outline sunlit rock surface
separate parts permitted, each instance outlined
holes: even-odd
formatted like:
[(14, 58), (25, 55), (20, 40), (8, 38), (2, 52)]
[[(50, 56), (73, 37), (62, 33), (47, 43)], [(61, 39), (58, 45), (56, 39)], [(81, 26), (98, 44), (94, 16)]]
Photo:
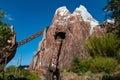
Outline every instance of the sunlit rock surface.
[[(99, 22), (94, 19), (87, 10), (84, 6), (80, 5), (80, 7), (75, 9), (76, 10), (72, 13), (70, 13), (68, 9), (64, 6), (57, 9), (54, 16), (52, 23), (44, 32), (44, 36), (41, 42), (40, 42), (38, 50), (33, 59), (30, 65), (29, 69), (32, 70), (39, 70), (42, 68), (48, 68), (51, 66), (57, 67), (59, 69), (68, 69), (71, 67), (72, 61), (74, 57), (77, 57), (82, 60), (82, 59), (86, 59), (89, 56), (88, 53), (87, 49), (85, 45), (85, 41), (87, 40), (90, 35), (96, 35), (103, 34), (104, 30), (105, 29), (101, 29), (99, 25)], [(55, 63), (52, 63), (53, 58)]]

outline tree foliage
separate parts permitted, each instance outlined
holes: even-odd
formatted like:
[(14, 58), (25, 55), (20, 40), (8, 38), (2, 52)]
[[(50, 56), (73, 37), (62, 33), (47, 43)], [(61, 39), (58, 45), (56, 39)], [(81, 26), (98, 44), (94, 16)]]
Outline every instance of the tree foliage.
[(110, 28), (113, 28), (111, 32), (113, 32), (117, 34), (118, 34), (119, 37), (120, 29), (120, 0), (109, 0), (107, 5), (105, 6), (104, 11), (108, 12), (107, 13), (107, 15), (105, 15), (115, 20), (114, 28), (112, 27)]
[(90, 54), (92, 57), (97, 57), (95, 56), (99, 57), (97, 56), (108, 57), (118, 57), (119, 53), (120, 48), (119, 50), (120, 41), (115, 34), (109, 33), (108, 34), (104, 34), (106, 35), (100, 37), (92, 36), (87, 40), (86, 44), (88, 48), (88, 50)]
[[(82, 60), (82, 61), (77, 58), (74, 58), (73, 60), (73, 64), (71, 70), (76, 73), (78, 74), (88, 72), (86, 71), (91, 71), (93, 73), (97, 73), (101, 72), (110, 73), (115, 72), (113, 71), (117, 70), (118, 66), (118, 64), (117, 60), (113, 58), (103, 57), (94, 57), (96, 58), (85, 59), (87, 60)], [(77, 63), (76, 61), (77, 59)]]
[(111, 14), (107, 15), (109, 16), (114, 19), (115, 19), (116, 22), (120, 21), (120, 0), (109, 0), (107, 6), (105, 6), (104, 10), (109, 12)]
[(0, 8), (0, 50), (1, 52), (3, 48), (4, 48), (8, 45), (10, 44), (6, 41), (9, 39), (10, 39), (10, 38), (13, 34), (10, 29), (9, 27), (8, 29), (8, 25), (1, 20), (4, 18), (4, 13)]

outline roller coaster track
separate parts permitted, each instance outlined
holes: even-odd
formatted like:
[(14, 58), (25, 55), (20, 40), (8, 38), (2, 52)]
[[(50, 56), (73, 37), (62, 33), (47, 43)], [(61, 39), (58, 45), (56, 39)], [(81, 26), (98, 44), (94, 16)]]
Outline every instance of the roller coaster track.
[[(17, 43), (17, 47), (18, 47), (34, 39), (43, 34), (44, 30), (42, 30), (38, 32), (22, 40), (18, 42)], [(48, 25), (47, 29), (49, 27)]]
[(30, 36), (25, 39), (24, 39), (17, 43), (17, 47), (18, 47), (28, 42), (41, 35), (42, 35), (44, 30), (40, 31)]
[(16, 51), (16, 49), (18, 47), (25, 44), (26, 43), (38, 37), (43, 34), (44, 30), (46, 30), (47, 32), (47, 30), (49, 27), (50, 26), (46, 27), (46, 29), (44, 29), (26, 38), (16, 43), (16, 45), (13, 45), (15, 46), (11, 49), (9, 50), (14, 51), (15, 51), (14, 53), (11, 53), (7, 55), (4, 55), (0, 60), (0, 65), (3, 64), (7, 64), (14, 56)]

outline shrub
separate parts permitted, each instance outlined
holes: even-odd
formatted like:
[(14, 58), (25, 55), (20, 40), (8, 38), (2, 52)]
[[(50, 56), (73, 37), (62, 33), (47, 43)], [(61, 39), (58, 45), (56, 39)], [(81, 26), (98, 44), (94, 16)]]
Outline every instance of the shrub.
[(73, 62), (72, 66), (71, 71), (76, 73), (79, 74), (80, 74), (87, 71), (89, 67), (89, 65), (85, 60), (81, 61), (76, 57), (73, 57)]
[[(7, 79), (12, 76), (16, 79), (14, 80), (40, 80), (40, 79), (37, 74), (38, 73), (32, 73), (28, 70), (26, 69), (17, 68), (14, 66), (10, 66), (6, 69), (5, 80), (9, 80)], [(16, 71), (16, 75), (15, 73)]]
[(81, 71), (80, 68), (80, 61), (77, 57), (73, 57), (73, 61), (71, 71), (76, 72), (74, 73), (79, 73)]
[(77, 62), (73, 61), (73, 66), (71, 70), (74, 72), (80, 74), (78, 73), (83, 73), (89, 71), (93, 72), (94, 73), (103, 72), (107, 73), (111, 73), (115, 71), (118, 65), (117, 60), (113, 58), (107, 58), (99, 57), (95, 57), (97, 58), (93, 58), (85, 60), (80, 61), (79, 59), (79, 62), (77, 57), (76, 60), (77, 58)]
[(111, 73), (115, 71), (118, 65), (117, 60), (112, 58), (106, 58), (100, 57), (96, 57), (96, 58), (88, 60), (87, 62), (89, 63), (89, 70), (93, 72), (102, 72)]
[(120, 51), (119, 44), (120, 46), (120, 41), (117, 37), (117, 36), (111, 33), (107, 34), (105, 34), (105, 35), (100, 37), (92, 36), (90, 37), (86, 43), (87, 46), (90, 54), (92, 57), (100, 56), (107, 57), (117, 57), (118, 55), (119, 49)]

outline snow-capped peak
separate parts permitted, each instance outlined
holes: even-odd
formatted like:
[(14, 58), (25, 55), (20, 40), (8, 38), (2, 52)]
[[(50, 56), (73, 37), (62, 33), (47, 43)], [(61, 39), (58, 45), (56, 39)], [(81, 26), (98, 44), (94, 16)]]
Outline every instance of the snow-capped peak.
[(55, 18), (58, 18), (56, 19), (55, 20), (57, 25), (58, 23), (58, 22), (67, 24), (71, 15), (74, 15), (78, 17), (80, 21), (82, 21), (86, 22), (90, 24), (90, 34), (94, 33), (93, 32), (93, 28), (98, 25), (99, 25), (99, 22), (92, 17), (92, 16), (83, 5), (80, 5), (80, 7), (75, 9), (75, 11), (71, 14), (67, 8), (66, 7), (66, 6), (61, 7), (56, 10), (55, 14)]
[(56, 14), (60, 13), (59, 14), (60, 16), (64, 16), (70, 11), (65, 7), (67, 6), (63, 6), (63, 7), (58, 8), (55, 13)]
[(115, 22), (115, 20), (113, 18), (112, 20), (108, 19), (107, 18), (106, 22), (114, 24)]
[[(81, 6), (79, 8), (75, 8), (77, 9), (72, 13), (75, 15), (81, 16), (84, 21), (87, 22), (91, 22), (92, 21), (96, 23), (97, 25), (98, 23), (99, 22), (95, 20), (92, 16), (83, 5), (79, 5)], [(93, 25), (92, 24), (92, 26), (93, 26)], [(95, 24), (95, 26), (96, 26), (96, 25)]]
[(91, 35), (93, 31), (93, 27), (97, 26), (98, 25), (99, 25), (98, 21), (93, 18), (92, 16), (83, 5), (80, 5), (80, 7), (75, 9), (75, 11), (73, 13), (74, 15), (81, 16), (83, 20), (83, 21), (88, 22), (89, 22), (91, 27), (90, 32)]

